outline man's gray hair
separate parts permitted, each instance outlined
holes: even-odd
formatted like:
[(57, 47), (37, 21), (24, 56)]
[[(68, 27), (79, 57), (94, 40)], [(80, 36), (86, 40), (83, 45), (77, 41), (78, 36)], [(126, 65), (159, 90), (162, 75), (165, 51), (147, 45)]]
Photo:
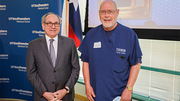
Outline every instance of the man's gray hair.
[(56, 16), (57, 16), (58, 20), (59, 18), (59, 22), (61, 25), (61, 18), (56, 14), (52, 12), (47, 12), (49, 13), (44, 14), (41, 19), (41, 23), (45, 23), (46, 18), (47, 16), (52, 14)]

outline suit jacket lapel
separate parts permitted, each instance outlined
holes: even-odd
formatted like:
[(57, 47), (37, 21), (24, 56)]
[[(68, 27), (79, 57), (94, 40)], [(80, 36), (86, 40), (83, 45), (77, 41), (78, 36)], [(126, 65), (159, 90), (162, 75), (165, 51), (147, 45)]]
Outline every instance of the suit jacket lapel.
[(58, 48), (57, 53), (56, 66), (59, 61), (62, 51), (61, 51), (63, 47), (63, 43), (62, 45), (63, 41), (63, 39), (59, 34), (58, 37)]
[(40, 38), (40, 45), (42, 49), (42, 52), (44, 52), (44, 54), (47, 58), (52, 66), (53, 66), (52, 61), (50, 57), (50, 55), (48, 49), (46, 40), (45, 36), (44, 36)]

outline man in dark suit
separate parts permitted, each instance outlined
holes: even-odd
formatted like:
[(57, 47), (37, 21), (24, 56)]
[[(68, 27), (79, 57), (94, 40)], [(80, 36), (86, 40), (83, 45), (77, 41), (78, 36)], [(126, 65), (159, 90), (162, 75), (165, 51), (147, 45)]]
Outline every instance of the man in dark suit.
[[(77, 81), (79, 74), (80, 67), (79, 66), (79, 61), (75, 44), (73, 40), (69, 38), (58, 35), (60, 31), (60, 20), (59, 16), (51, 12), (46, 14), (42, 17), (42, 28), (45, 32), (45, 36), (41, 37), (30, 42), (28, 47), (26, 60), (27, 70), (27, 75), (28, 79), (34, 88), (34, 101), (65, 101), (73, 101), (74, 99), (74, 86)], [(52, 40), (54, 41), (49, 41)]]

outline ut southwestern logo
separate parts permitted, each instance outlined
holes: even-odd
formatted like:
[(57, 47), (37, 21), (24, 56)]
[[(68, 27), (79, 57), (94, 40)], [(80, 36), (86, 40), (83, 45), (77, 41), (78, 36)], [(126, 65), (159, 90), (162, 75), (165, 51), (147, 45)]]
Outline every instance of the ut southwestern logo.
[(118, 48), (116, 48), (116, 53), (119, 54), (126, 54), (126, 49)]
[(11, 78), (0, 78), (0, 83), (9, 83), (10, 79)]
[(45, 32), (44, 31), (40, 31), (32, 30), (33, 35), (34, 34), (38, 34), (40, 36), (44, 36), (45, 34)]
[(8, 57), (8, 54), (0, 54), (0, 59), (8, 59), (9, 55)]
[(28, 43), (26, 42), (27, 43), (17, 42), (10, 42), (10, 45), (15, 45), (20, 48), (28, 48)]
[(9, 31), (5, 30), (0, 30), (0, 35), (7, 35), (7, 32)]
[(11, 66), (12, 69), (16, 69), (21, 72), (26, 72), (26, 67), (18, 66)]
[(37, 8), (38, 10), (42, 10), (49, 9), (49, 4), (48, 3), (46, 4), (31, 4), (32, 9), (33, 8)]
[(0, 10), (6, 10), (6, 5), (0, 5)]
[(17, 17), (9, 17), (8, 20), (12, 21), (10, 20), (15, 21), (18, 23), (30, 23), (30, 18), (23, 17), (25, 18)]
[(18, 94), (21, 95), (32, 96), (33, 92), (31, 91), (19, 89), (11, 89), (12, 92), (20, 93)]

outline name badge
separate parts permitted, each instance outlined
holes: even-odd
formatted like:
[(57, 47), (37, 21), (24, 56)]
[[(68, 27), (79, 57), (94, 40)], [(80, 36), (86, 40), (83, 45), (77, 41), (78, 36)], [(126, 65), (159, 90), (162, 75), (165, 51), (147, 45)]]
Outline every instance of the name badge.
[(101, 42), (94, 42), (94, 44), (93, 48), (101, 48)]
[(119, 54), (126, 54), (126, 49), (118, 48), (116, 48), (116, 53)]

